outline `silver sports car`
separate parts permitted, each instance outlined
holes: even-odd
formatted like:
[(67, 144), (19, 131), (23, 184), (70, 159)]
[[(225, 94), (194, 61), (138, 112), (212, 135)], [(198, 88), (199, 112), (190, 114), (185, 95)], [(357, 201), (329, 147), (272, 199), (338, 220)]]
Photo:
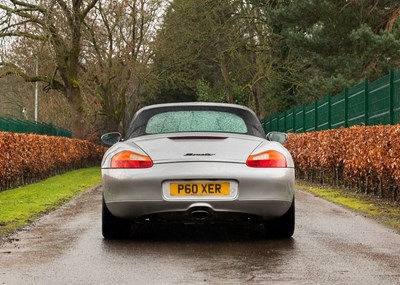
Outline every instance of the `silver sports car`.
[(130, 233), (132, 223), (180, 222), (187, 223), (247, 222), (252, 221), (264, 225), (267, 235), (284, 238), (291, 237), (294, 231), (295, 215), (294, 182), (295, 173), (293, 161), (290, 154), (281, 144), (287, 140), (287, 135), (282, 133), (270, 133), (266, 136), (259, 121), (253, 111), (245, 107), (231, 104), (203, 103), (175, 103), (154, 105), (143, 108), (136, 113), (127, 132), (126, 138), (122, 139), (120, 133), (109, 133), (102, 136), (103, 142), (111, 146), (105, 154), (102, 162), (103, 196), (102, 229), (104, 238), (120, 238)]

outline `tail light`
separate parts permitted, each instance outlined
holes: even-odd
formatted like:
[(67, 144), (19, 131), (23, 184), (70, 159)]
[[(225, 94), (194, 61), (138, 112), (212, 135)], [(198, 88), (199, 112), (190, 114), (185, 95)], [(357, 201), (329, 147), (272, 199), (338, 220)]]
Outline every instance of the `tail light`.
[(246, 162), (246, 165), (250, 167), (259, 168), (286, 168), (287, 166), (287, 162), (285, 156), (281, 153), (277, 151), (273, 150), (270, 150), (263, 152), (249, 156)]
[(149, 156), (144, 155), (140, 154), (130, 151), (122, 151), (113, 156), (111, 160), (111, 168), (149, 168), (153, 166), (153, 162)]

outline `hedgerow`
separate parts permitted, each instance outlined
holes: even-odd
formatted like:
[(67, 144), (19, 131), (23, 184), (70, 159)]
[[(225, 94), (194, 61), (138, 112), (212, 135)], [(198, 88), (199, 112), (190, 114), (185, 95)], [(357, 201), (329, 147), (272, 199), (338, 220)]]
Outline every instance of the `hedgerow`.
[(84, 140), (61, 137), (48, 136), (29, 134), (23, 134), (4, 132), (0, 132), (0, 190), (4, 190), (26, 184), (35, 182), (42, 179), (71, 170), (83, 167), (91, 166), (99, 163), (106, 148)]
[(342, 186), (378, 196), (384, 198), (389, 198), (395, 201), (399, 201), (400, 173), (400, 125), (393, 126), (358, 126), (315, 132), (297, 134), (291, 133), (285, 146), (289, 149), (294, 159), (298, 178), (315, 182), (328, 183), (335, 186)]

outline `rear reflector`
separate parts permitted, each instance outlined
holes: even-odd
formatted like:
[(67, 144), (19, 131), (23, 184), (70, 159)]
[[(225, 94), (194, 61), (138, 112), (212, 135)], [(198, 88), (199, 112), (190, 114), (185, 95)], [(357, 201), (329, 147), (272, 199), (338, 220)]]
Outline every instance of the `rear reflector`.
[(268, 150), (270, 151), (267, 151), (252, 155), (249, 156), (246, 162), (246, 165), (250, 167), (259, 168), (286, 168), (287, 166), (287, 162), (285, 156), (281, 153), (277, 151), (273, 150)]
[(143, 155), (130, 151), (122, 151), (113, 156), (111, 160), (111, 168), (149, 168), (153, 166), (153, 162), (149, 156)]

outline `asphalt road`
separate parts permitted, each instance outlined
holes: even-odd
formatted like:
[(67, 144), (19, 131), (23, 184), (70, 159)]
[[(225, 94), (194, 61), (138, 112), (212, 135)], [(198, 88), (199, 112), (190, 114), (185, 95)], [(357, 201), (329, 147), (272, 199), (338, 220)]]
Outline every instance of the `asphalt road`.
[(297, 225), (294, 237), (288, 240), (268, 240), (261, 237), (262, 229), (257, 227), (155, 227), (145, 230), (143, 236), (133, 239), (110, 241), (103, 240), (100, 230), (101, 202), (101, 189), (94, 189), (38, 221), (35, 225), (13, 236), (14, 241), (4, 243), (0, 248), (0, 284), (268, 284), (400, 284), (400, 235), (370, 220), (303, 192), (297, 192)]

